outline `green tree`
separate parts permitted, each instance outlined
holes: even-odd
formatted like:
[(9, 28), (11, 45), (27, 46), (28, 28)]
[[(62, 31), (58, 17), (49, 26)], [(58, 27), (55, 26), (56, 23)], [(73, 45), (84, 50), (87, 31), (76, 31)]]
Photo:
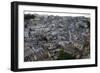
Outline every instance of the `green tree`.
[(76, 58), (71, 55), (71, 54), (64, 52), (64, 49), (61, 49), (59, 52), (58, 56), (58, 60), (62, 60), (69, 59), (74, 59)]

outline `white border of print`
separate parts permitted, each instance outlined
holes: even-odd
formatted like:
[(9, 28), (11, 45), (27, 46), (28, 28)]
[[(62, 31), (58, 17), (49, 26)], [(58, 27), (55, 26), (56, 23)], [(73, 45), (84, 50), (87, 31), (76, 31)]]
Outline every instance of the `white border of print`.
[[(58, 7), (54, 7), (38, 6), (31, 6), (19, 5), (18, 8), (19, 9), (18, 12), (18, 22), (19, 20), (18, 25), (18, 29), (19, 27), (18, 31), (19, 35), (18, 33), (18, 68), (34, 68), (38, 67), (37, 68), (41, 67), (45, 67), (60, 66), (66, 66), (79, 65), (94, 64), (95, 64), (95, 41), (94, 43), (95, 39), (95, 10), (90, 9), (74, 8), (66, 8), (68, 7), (64, 8)], [(53, 14), (64, 16), (64, 15), (67, 16), (83, 16), (90, 17), (91, 21), (90, 24), (91, 22), (91, 26), (90, 29), (91, 27), (90, 33), (91, 37), (90, 38), (90, 49), (91, 47), (90, 52), (90, 59), (85, 59), (69, 60), (64, 60), (56, 61), (58, 60), (54, 61), (42, 61), (28, 62), (24, 62), (24, 13), (23, 15), (24, 10), (34, 11), (42, 11), (40, 10), (44, 11), (48, 11), (61, 12), (67, 12), (80, 13), (78, 14), (71, 14), (55, 13), (50, 13), (51, 15)], [(38, 14), (42, 14), (44, 13), (39, 12), (38, 13)], [(89, 15), (80, 14), (83, 13), (85, 13)], [(34, 12), (36, 13), (38, 12), (36, 12)]]

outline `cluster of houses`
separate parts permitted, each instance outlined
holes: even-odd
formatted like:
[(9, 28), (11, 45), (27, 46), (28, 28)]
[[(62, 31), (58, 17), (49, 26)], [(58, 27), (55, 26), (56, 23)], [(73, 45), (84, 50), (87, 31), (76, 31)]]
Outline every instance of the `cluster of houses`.
[[(82, 16), (73, 17), (71, 16), (62, 16), (46, 15), (34, 14), (31, 16), (30, 14), (31, 18), (25, 19), (24, 17), (24, 60), (25, 62), (30, 61), (35, 61), (52, 60), (57, 60), (58, 58), (59, 52), (62, 48), (66, 53), (68, 53), (74, 56), (76, 60), (77, 59), (81, 59), (90, 58), (90, 23), (90, 19), (86, 17)], [(30, 16), (28, 14), (24, 14), (26, 17), (27, 15)], [(32, 17), (34, 15), (33, 19)]]

